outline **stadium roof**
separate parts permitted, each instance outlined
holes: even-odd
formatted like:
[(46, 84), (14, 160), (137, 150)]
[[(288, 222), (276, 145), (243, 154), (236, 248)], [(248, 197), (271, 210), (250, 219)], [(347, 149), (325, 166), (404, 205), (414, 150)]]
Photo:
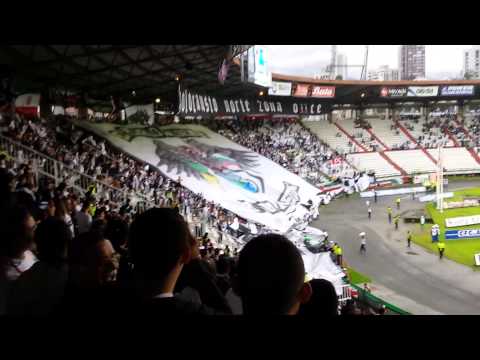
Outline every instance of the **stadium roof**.
[[(124, 101), (136, 103), (148, 101), (162, 96), (175, 102), (177, 95), (177, 85), (176, 76), (180, 76), (184, 85), (193, 90), (203, 92), (228, 94), (246, 90), (240, 80), (240, 68), (231, 65), (228, 79), (224, 85), (220, 85), (217, 76), (221, 64), (228, 51), (235, 55), (249, 47), (248, 45), (75, 45), (4, 45), (0, 51), (0, 64), (6, 65), (15, 75), (17, 91), (41, 91), (48, 87), (88, 94), (89, 99), (108, 100), (111, 95), (120, 95)], [(135, 96), (131, 95), (135, 90)]]
[[(48, 88), (79, 94), (86, 94), (87, 98), (105, 103), (109, 100), (111, 95), (117, 95), (126, 103), (141, 103), (152, 102), (157, 96), (172, 104), (178, 103), (178, 88), (177, 75), (181, 78), (182, 87), (196, 93), (202, 93), (214, 96), (257, 96), (259, 87), (241, 82), (239, 61), (236, 57), (224, 85), (219, 84), (218, 73), (221, 64), (227, 53), (234, 56), (248, 49), (251, 45), (8, 45), (4, 45), (0, 50), (0, 63), (8, 68), (1, 70), (15, 74), (15, 92), (42, 92)], [(292, 82), (294, 86), (300, 84), (335, 86), (335, 96), (331, 99), (323, 100), (342, 106), (346, 104), (375, 104), (412, 101), (460, 100), (463, 96), (456, 96), (427, 98), (391, 97), (380, 96), (383, 87), (433, 86), (440, 85), (475, 85), (475, 96), (464, 97), (470, 99), (480, 97), (480, 80), (448, 80), (390, 81), (334, 80), (318, 80), (305, 77), (284, 75), (273, 73), (273, 80)]]

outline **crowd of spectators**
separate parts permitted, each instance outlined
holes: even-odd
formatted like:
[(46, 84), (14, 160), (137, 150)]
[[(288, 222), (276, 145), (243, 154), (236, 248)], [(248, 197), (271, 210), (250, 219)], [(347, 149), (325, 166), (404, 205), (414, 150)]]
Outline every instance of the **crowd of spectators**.
[(344, 157), (331, 149), (296, 119), (275, 118), (273, 119), (255, 119), (249, 120), (227, 119), (216, 119), (197, 121), (197, 123), (203, 125), (233, 141), (262, 155), (301, 177), (315, 186), (321, 186), (333, 180), (340, 179), (346, 174), (350, 174), (354, 171), (349, 164), (344, 161)]
[[(206, 232), (207, 226), (220, 225), (222, 231), (238, 231), (239, 227), (216, 219), (228, 218), (216, 204), (207, 203), (199, 194), (191, 194), (178, 183), (164, 178), (159, 186), (166, 183), (162, 200), (157, 206), (144, 212), (137, 212), (130, 203), (116, 204), (106, 198), (99, 197), (94, 187), (80, 194), (70, 187), (67, 179), (58, 185), (48, 178), (39, 176), (36, 166), (30, 160), (12, 159), (8, 153), (1, 153), (0, 159), (0, 314), (41, 316), (54, 315), (115, 315), (119, 312), (135, 315), (216, 314), (274, 314), (335, 315), (339, 313), (338, 299), (331, 283), (314, 280), (305, 283), (305, 269), (301, 255), (293, 243), (281, 235), (269, 234), (267, 229), (259, 229), (260, 235), (249, 241), (242, 250), (215, 241)], [(113, 152), (106, 144), (89, 135), (82, 138), (76, 131), (67, 132), (57, 125), (53, 131), (47, 121), (35, 123), (21, 118), (7, 124), (7, 134), (26, 145), (53, 156), (58, 160), (81, 158), (86, 153), (91, 177), (102, 180), (108, 176), (128, 183), (127, 189), (133, 192), (147, 190), (137, 186), (131, 178), (139, 173), (140, 183), (149, 184), (148, 179), (161, 177), (127, 156)], [(120, 155), (127, 165), (128, 173), (107, 172)], [(187, 221), (190, 213), (201, 221), (195, 223), (194, 232)], [(341, 313), (356, 314), (354, 307)], [(238, 225), (238, 217), (229, 223)], [(43, 133), (43, 142), (37, 139)]]
[(15, 191), (17, 178), (5, 167), (0, 172), (0, 239), (0, 314), (15, 316), (58, 316), (71, 315), (82, 316), (100, 313), (105, 316), (117, 314), (120, 309), (126, 315), (144, 316), (190, 314), (274, 314), (339, 315), (338, 298), (332, 284), (323, 280), (305, 281), (305, 270), (301, 254), (293, 243), (281, 235), (271, 234), (260, 235), (248, 242), (240, 252), (227, 246), (219, 247), (206, 233), (199, 237), (193, 236), (191, 229), (176, 207), (154, 208), (128, 217), (123, 210), (117, 212), (94, 206), (99, 203), (91, 193), (79, 198), (69, 193), (68, 189), (52, 188), (52, 200), (45, 208)]
[(476, 114), (473, 114), (468, 116), (468, 123), (464, 118), (462, 126), (469, 132), (470, 136), (470, 137), (465, 134), (464, 135), (463, 139), (467, 141), (470, 145), (476, 148), (478, 154), (479, 150), (480, 144), (480, 115)]
[[(112, 147), (102, 139), (87, 133), (66, 120), (64, 116), (58, 115), (49, 120), (43, 119), (29, 120), (17, 114), (16, 118), (1, 124), (4, 135), (52, 158), (82, 174), (89, 175), (94, 179), (128, 194), (128, 198), (136, 198), (145, 199), (148, 204), (161, 207), (166, 206), (177, 207), (182, 214), (190, 219), (197, 218), (199, 232), (205, 232), (208, 225), (215, 228), (221, 233), (239, 234), (240, 223), (249, 229), (254, 228), (261, 232), (264, 227), (260, 224), (253, 223), (239, 217), (219, 205), (204, 199), (201, 194), (196, 194), (181, 185), (181, 177), (174, 181), (165, 177), (156, 169)], [(131, 212), (135, 207), (133, 203), (122, 204), (116, 203), (111, 199), (107, 191), (102, 193), (100, 206), (104, 205), (108, 209), (118, 208), (122, 206)], [(39, 185), (31, 175), (28, 182), (23, 175), (20, 183), (25, 185), (25, 191), (36, 191)], [(66, 187), (74, 181), (69, 171), (62, 176), (65, 180), (63, 186)], [(35, 163), (25, 160), (29, 168), (45, 166), (45, 163)], [(17, 153), (18, 163), (23, 163), (25, 157), (21, 150)], [(47, 181), (41, 193), (47, 191), (53, 186), (51, 181)]]

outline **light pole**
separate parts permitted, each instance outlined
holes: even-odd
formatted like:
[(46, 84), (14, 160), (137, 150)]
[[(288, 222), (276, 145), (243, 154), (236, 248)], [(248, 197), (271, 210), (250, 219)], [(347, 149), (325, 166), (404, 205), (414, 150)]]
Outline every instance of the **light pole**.
[(440, 144), (438, 147), (438, 152), (437, 173), (437, 185), (436, 189), (437, 197), (437, 210), (439, 210), (441, 214), (442, 212), (443, 214), (443, 170), (442, 151), (442, 147)]

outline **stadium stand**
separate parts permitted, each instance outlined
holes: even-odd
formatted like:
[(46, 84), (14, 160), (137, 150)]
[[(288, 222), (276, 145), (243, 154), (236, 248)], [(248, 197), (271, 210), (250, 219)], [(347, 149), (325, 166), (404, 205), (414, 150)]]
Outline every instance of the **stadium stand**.
[(382, 140), (384, 144), (388, 146), (390, 150), (403, 149), (409, 149), (415, 147), (415, 144), (412, 143), (404, 133), (400, 131), (396, 125), (390, 120), (388, 119), (373, 118), (368, 120), (371, 125), (373, 130), (372, 131)]
[(327, 121), (310, 121), (309, 119), (304, 119), (303, 124), (308, 128), (322, 140), (326, 142), (330, 147), (336, 151), (341, 154), (345, 154), (358, 152), (362, 151), (359, 147), (352, 142), (345, 134), (341, 132), (336, 125)]
[[(460, 173), (465, 172), (471, 172), (480, 171), (480, 165), (473, 157), (466, 148), (460, 147), (458, 148), (445, 148), (442, 150), (443, 162), (444, 167), (447, 171), (452, 172), (456, 172)], [(428, 149), (427, 151), (436, 159), (438, 158), (438, 150), (434, 149)]]
[(431, 172), (436, 171), (436, 165), (424, 154), (422, 150), (416, 149), (411, 150), (407, 150), (389, 151), (385, 153), (396, 163), (409, 174), (425, 172)]
[(357, 168), (361, 171), (365, 171), (367, 172), (374, 171), (376, 176), (380, 178), (382, 177), (397, 176), (401, 175), (401, 171), (398, 170), (390, 163), (377, 152), (371, 152), (369, 153), (359, 153), (351, 154), (347, 155), (347, 159)]

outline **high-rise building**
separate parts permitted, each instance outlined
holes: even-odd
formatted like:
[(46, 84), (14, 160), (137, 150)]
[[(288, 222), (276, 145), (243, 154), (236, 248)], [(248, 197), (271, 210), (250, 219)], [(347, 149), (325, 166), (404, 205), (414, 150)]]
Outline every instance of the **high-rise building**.
[(331, 75), (329, 71), (324, 71), (320, 73), (314, 73), (313, 78), (316, 80), (331, 80)]
[(470, 49), (464, 50), (463, 57), (463, 75), (464, 77), (467, 73), (470, 78), (476, 79), (480, 79), (480, 45), (475, 45)]
[(348, 75), (347, 69), (348, 64), (348, 60), (346, 55), (342, 53), (338, 53), (336, 59), (336, 64), (335, 79), (337, 76), (341, 76), (343, 80), (346, 80)]
[(369, 71), (368, 74), (368, 80), (383, 81), (399, 80), (399, 71), (396, 69), (390, 69), (388, 65), (383, 65), (385, 66), (380, 66), (378, 69)]
[(425, 45), (401, 45), (399, 49), (399, 68), (401, 80), (412, 80), (416, 79), (425, 78)]

